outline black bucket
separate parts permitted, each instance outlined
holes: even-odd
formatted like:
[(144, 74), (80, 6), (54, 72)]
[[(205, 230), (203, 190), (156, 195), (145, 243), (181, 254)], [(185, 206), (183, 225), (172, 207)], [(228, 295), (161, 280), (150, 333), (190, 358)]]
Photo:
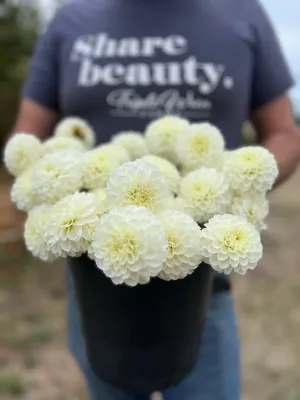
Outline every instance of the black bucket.
[(168, 282), (155, 278), (149, 284), (130, 287), (123, 285), (115, 285), (96, 267), (95, 263), (86, 256), (69, 260), (74, 282), (81, 318), (82, 327), (86, 342), (87, 355), (92, 368), (96, 375), (103, 381), (128, 393), (142, 394), (164, 389), (177, 384), (189, 374), (196, 363), (205, 319), (206, 311), (211, 291), (213, 271), (209, 265), (202, 263), (193, 274), (182, 280)]

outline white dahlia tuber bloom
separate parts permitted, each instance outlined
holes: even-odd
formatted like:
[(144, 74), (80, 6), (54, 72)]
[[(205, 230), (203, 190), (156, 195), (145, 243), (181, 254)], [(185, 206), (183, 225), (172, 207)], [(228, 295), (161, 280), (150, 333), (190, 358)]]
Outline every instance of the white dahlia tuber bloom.
[(124, 208), (114, 209), (109, 214), (102, 217), (97, 226), (93, 242), (90, 247), (90, 253), (98, 266), (104, 273), (108, 277), (112, 280), (114, 284), (125, 284), (131, 286), (148, 283), (152, 277), (157, 276), (161, 271), (167, 255), (168, 242), (163, 228), (157, 218), (144, 207), (129, 206)]
[(79, 192), (66, 196), (54, 205), (45, 230), (45, 239), (49, 250), (59, 257), (64, 257), (69, 256), (76, 257), (81, 255), (86, 252), (93, 238), (98, 220), (97, 209), (97, 202), (93, 193), (77, 193)]
[(202, 167), (206, 167), (221, 168), (223, 161), (223, 155), (225, 144), (224, 139), (219, 129), (209, 123), (199, 123), (195, 124), (192, 124), (185, 130), (179, 134), (176, 144), (176, 151), (180, 164), (186, 169), (194, 169)]
[(33, 135), (24, 133), (17, 133), (9, 140), (4, 150), (4, 162), (9, 172), (16, 177), (17, 176), (36, 163), (42, 155), (42, 145), (39, 139)]
[(83, 153), (73, 150), (59, 150), (59, 151), (48, 154), (41, 158), (34, 168), (32, 175), (32, 186), (34, 191), (37, 195), (40, 202), (54, 203), (62, 198), (79, 190), (82, 188), (83, 179), (82, 156)]
[(188, 213), (193, 217), (196, 222), (201, 223), (207, 222), (212, 217), (216, 214), (222, 214), (227, 212), (230, 199), (229, 189), (224, 176), (223, 173), (217, 171), (211, 168), (201, 168), (188, 174), (181, 180), (179, 196), (185, 200), (187, 207)]
[(113, 136), (112, 143), (123, 148), (127, 151), (129, 155), (131, 160), (133, 161), (146, 155), (148, 152), (145, 139), (140, 132), (130, 131), (123, 131), (125, 132), (120, 132)]
[(230, 152), (230, 156), (226, 157), (223, 170), (232, 189), (245, 192), (251, 190), (258, 191), (264, 193), (272, 188), (278, 175), (278, 167), (274, 155), (264, 148), (259, 146), (249, 146)]
[(189, 216), (183, 213), (171, 210), (167, 210), (158, 214), (158, 218), (164, 228), (168, 242), (168, 254), (161, 273), (159, 275), (160, 278), (166, 280), (175, 280), (184, 278), (195, 270), (202, 261), (202, 256), (200, 244), (201, 230), (197, 223)]
[(247, 193), (242, 193), (242, 195), (233, 196), (231, 204), (229, 208), (230, 213), (236, 215), (246, 218), (249, 222), (255, 226), (257, 230), (261, 231), (266, 229), (266, 225), (264, 221), (268, 215), (269, 211), (269, 204), (267, 199), (265, 195), (260, 193), (251, 192)]
[(45, 230), (47, 229), (47, 225), (51, 212), (52, 206), (45, 204), (35, 207), (29, 211), (25, 224), (24, 229), (24, 236), (25, 244), (28, 250), (36, 257), (44, 261), (53, 261), (58, 257), (51, 252), (48, 248), (47, 244), (45, 240)]
[(76, 117), (67, 117), (62, 120), (56, 127), (54, 132), (54, 136), (59, 137), (74, 138), (80, 140), (88, 150), (94, 147), (96, 139), (95, 133), (92, 127), (84, 120), (80, 118)]
[(165, 177), (170, 189), (172, 193), (177, 194), (179, 185), (181, 178), (181, 177), (177, 169), (172, 163), (167, 160), (157, 156), (153, 155), (148, 155), (144, 157), (143, 156), (143, 160), (159, 168), (159, 169)]
[(30, 168), (18, 176), (12, 186), (11, 195), (11, 199), (13, 203), (15, 203), (17, 208), (22, 211), (29, 212), (31, 209), (39, 204), (39, 200), (37, 194), (33, 191), (32, 182), (32, 178), (33, 168)]
[(101, 187), (105, 187), (107, 181), (110, 176), (116, 169), (120, 164), (119, 159), (111, 155), (110, 151), (108, 152), (102, 149), (97, 148), (85, 153), (83, 159), (83, 171), (84, 189), (92, 190)]
[(263, 253), (263, 249), (259, 232), (255, 229), (256, 228), (243, 217), (227, 214), (222, 215), (215, 215), (205, 226), (201, 233), (201, 242), (202, 252), (205, 259), (216, 271), (228, 274), (234, 272), (243, 275), (250, 269), (254, 269), (261, 258)]
[(165, 116), (149, 123), (146, 128), (145, 135), (147, 146), (150, 153), (163, 157), (176, 164), (178, 163), (178, 158), (176, 152), (176, 145), (179, 134), (183, 131), (186, 130), (190, 123), (185, 119), (181, 118), (177, 116)]
[(53, 137), (43, 142), (43, 146), (42, 144), (44, 154), (51, 153), (60, 150), (67, 150), (72, 149), (80, 151), (84, 151), (87, 149), (86, 148), (83, 143), (79, 140), (71, 137)]
[(115, 170), (107, 182), (107, 194), (105, 202), (106, 206), (111, 209), (117, 207), (123, 207), (131, 205), (146, 207), (146, 208), (155, 213), (161, 210), (171, 197), (172, 196), (165, 178), (161, 171), (155, 166), (141, 159), (135, 161), (126, 163)]

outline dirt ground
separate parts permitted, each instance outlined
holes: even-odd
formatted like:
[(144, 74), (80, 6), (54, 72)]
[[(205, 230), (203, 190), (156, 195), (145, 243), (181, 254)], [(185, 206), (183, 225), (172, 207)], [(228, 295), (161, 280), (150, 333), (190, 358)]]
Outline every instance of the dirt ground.
[[(86, 399), (85, 390), (81, 375), (66, 348), (66, 331), (63, 263), (43, 264), (31, 258), (25, 251), (21, 241), (23, 216), (14, 211), (9, 202), (7, 177), (2, 173), (0, 177), (0, 355), (0, 400), (75, 400)], [(244, 277), (235, 278), (234, 289), (237, 309), (240, 319), (240, 334), (243, 346), (243, 400), (300, 400), (300, 200), (300, 170), (290, 182), (272, 194), (269, 230), (264, 236), (264, 245), (265, 251), (263, 260), (258, 268)]]

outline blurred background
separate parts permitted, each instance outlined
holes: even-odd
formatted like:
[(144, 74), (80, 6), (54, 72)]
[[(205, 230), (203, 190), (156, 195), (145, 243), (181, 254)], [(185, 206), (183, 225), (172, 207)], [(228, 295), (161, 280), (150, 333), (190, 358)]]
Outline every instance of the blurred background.
[[(0, 400), (78, 400), (87, 398), (81, 376), (66, 348), (66, 330), (64, 284), (64, 263), (60, 262), (49, 265), (33, 259), (25, 251), (22, 239), (23, 214), (17, 212), (11, 204), (9, 195), (10, 179), (0, 165), (0, 390)], [(234, 289), (237, 310), (240, 317), (240, 333), (242, 341), (243, 377), (243, 400), (300, 400), (300, 253), (299, 249), (300, 217), (300, 170), (290, 181), (271, 195), (271, 210), (269, 218), (269, 229), (263, 238), (265, 252), (260, 267), (245, 277), (235, 278)], [(35, 40), (59, 3), (54, 0), (16, 1), (0, 0), (0, 146), (2, 151), (5, 137), (12, 127), (17, 107), (20, 88), (26, 72)], [(300, 123), (300, 54), (298, 47), (300, 32), (300, 0), (262, 0), (274, 23), (286, 55), (298, 84), (291, 93), (296, 117)], [(256, 137), (250, 125), (246, 123), (244, 131), (244, 142), (250, 142)]]

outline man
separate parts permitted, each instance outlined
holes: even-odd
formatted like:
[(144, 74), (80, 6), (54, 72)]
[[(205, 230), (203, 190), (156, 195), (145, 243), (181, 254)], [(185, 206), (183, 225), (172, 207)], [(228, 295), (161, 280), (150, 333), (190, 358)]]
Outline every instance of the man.
[[(159, 0), (74, 0), (61, 8), (36, 47), (29, 75), (25, 85), (19, 113), (14, 130), (34, 133), (43, 139), (51, 135), (54, 125), (63, 117), (75, 115), (86, 119), (96, 130), (98, 143), (108, 141), (112, 134), (122, 130), (143, 130), (151, 119), (164, 114), (179, 114), (191, 121), (207, 120), (217, 125), (224, 134), (229, 148), (236, 148), (240, 145), (242, 123), (251, 117), (258, 134), (259, 142), (274, 154), (278, 162), (280, 172), (277, 185), (286, 180), (296, 168), (300, 155), (300, 136), (294, 122), (287, 92), (292, 85), (292, 80), (271, 25), (258, 0)], [(213, 289), (197, 363), (179, 382), (175, 377), (171, 387), (162, 390), (165, 400), (240, 400), (240, 372), (237, 327), (230, 289), (230, 280), (219, 274), (214, 280)], [(143, 395), (131, 394), (122, 388), (120, 375), (135, 366), (129, 364), (122, 366), (123, 351), (136, 351), (135, 343), (128, 342), (128, 349), (117, 348), (113, 339), (99, 337), (99, 345), (106, 349), (102, 357), (103, 375), (96, 376), (86, 356), (84, 337), (81, 331), (72, 280), (69, 276), (68, 292), (70, 316), (70, 347), (85, 375), (91, 398), (95, 400), (129, 400), (149, 398), (150, 392)], [(184, 321), (185, 314), (197, 315), (197, 273), (188, 277), (195, 291), (178, 291), (178, 297), (192, 299), (190, 309), (173, 309), (169, 304), (169, 313), (178, 313), (178, 319)], [(170, 339), (160, 348), (170, 352), (178, 349), (172, 330), (161, 333)], [(199, 331), (187, 331), (182, 340), (187, 350), (190, 343), (198, 343)], [(178, 360), (169, 372), (174, 377), (180, 375), (182, 363)], [(102, 305), (107, 308), (107, 319), (103, 318), (103, 325), (114, 319), (109, 302)], [(158, 292), (155, 297), (163, 303), (168, 300), (164, 293)], [(159, 316), (168, 322), (168, 312)], [(148, 371), (153, 371), (156, 365), (147, 365)], [(187, 352), (180, 355), (186, 360), (190, 357)], [(154, 354), (159, 366), (160, 352)]]

